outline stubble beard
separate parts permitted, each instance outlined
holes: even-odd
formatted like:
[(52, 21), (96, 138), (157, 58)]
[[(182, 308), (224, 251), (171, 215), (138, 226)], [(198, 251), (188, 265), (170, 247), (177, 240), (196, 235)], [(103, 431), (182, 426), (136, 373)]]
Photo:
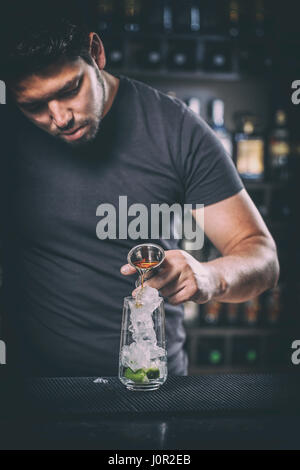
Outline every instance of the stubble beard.
[(102, 117), (107, 96), (106, 91), (106, 87), (105, 82), (103, 78), (99, 69), (95, 66), (95, 71), (97, 79), (98, 92), (98, 96), (101, 96), (99, 105), (96, 108), (95, 117), (93, 121), (87, 121), (82, 125), (89, 125), (90, 127), (86, 134), (85, 134), (77, 141), (64, 142), (69, 146), (75, 148), (79, 148), (87, 146), (93, 142), (96, 138), (100, 129), (101, 125)]

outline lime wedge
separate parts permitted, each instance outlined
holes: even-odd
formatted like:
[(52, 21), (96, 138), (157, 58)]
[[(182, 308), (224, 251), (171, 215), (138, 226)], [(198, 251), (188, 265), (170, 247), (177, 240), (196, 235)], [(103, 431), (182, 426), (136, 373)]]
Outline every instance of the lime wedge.
[(155, 367), (151, 367), (153, 368), (150, 368), (145, 371), (148, 378), (149, 379), (155, 379), (159, 378), (160, 374), (159, 369)]
[(135, 382), (136, 383), (146, 383), (149, 381), (144, 369), (140, 369), (135, 372), (133, 371), (129, 368), (127, 368), (124, 375), (126, 378), (131, 380)]

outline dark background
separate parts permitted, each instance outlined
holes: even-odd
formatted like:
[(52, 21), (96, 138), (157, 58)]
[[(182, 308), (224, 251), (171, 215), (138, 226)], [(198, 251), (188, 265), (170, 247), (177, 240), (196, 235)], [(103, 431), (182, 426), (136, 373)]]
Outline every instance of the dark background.
[[(200, 115), (210, 123), (209, 104), (214, 97), (224, 101), (225, 125), (232, 138), (235, 160), (237, 124), (235, 113), (244, 112), (255, 114), (258, 124), (256, 133), (264, 142), (264, 156), (265, 170), (260, 181), (244, 181), (247, 189), (264, 218), (277, 244), (281, 267), (279, 286), (276, 290), (265, 293), (253, 302), (239, 305), (234, 317), (230, 321), (228, 304), (209, 304), (200, 308), (195, 304), (186, 304), (187, 349), (190, 361), (190, 374), (249, 371), (279, 371), (297, 368), (291, 363), (292, 342), (300, 338), (299, 310), (300, 298), (300, 278), (298, 268), (300, 259), (299, 238), (298, 179), (300, 172), (300, 136), (299, 131), (300, 105), (294, 105), (291, 100), (293, 80), (300, 80), (300, 42), (297, 1), (245, 0), (116, 0), (91, 0), (87, 2), (76, 2), (94, 31), (98, 32), (103, 42), (107, 57), (107, 70), (112, 73), (122, 74), (138, 79), (187, 102), (192, 98), (197, 98), (201, 104)], [(287, 167), (288, 178), (274, 177), (270, 169), (269, 141), (274, 125), (274, 114), (279, 109), (285, 110), (287, 117), (289, 150)], [(203, 262), (218, 255), (207, 239), (203, 251), (191, 253)]]

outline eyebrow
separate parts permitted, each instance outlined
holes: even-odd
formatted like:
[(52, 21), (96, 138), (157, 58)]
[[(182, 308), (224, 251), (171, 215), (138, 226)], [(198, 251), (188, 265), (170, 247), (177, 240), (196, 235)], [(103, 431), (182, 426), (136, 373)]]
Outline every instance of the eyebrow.
[(58, 90), (54, 93), (50, 94), (46, 96), (41, 100), (18, 101), (18, 105), (19, 105), (23, 107), (34, 105), (45, 102), (46, 101), (56, 96), (64, 93), (64, 92), (68, 90), (78, 82), (78, 86), (81, 82), (83, 77), (83, 73), (81, 73), (81, 74), (73, 78), (67, 82)]

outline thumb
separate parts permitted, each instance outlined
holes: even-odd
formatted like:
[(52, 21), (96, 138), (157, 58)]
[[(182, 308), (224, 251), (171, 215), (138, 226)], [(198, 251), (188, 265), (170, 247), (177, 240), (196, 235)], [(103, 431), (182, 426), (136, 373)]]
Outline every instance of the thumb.
[(122, 274), (126, 275), (130, 275), (136, 273), (136, 269), (132, 266), (129, 264), (125, 264), (127, 265), (123, 265), (120, 270)]

